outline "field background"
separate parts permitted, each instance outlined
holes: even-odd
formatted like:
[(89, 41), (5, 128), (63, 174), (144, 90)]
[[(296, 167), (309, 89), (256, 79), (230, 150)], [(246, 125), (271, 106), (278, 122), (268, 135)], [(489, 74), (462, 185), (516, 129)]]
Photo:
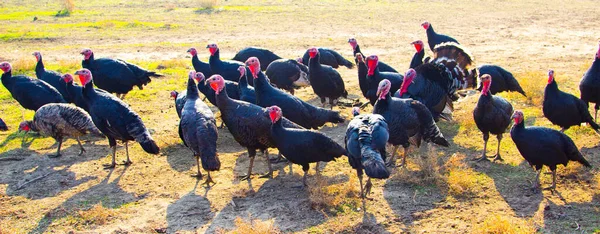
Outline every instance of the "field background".
[[(378, 54), (381, 59), (401, 71), (407, 68), (414, 51), (410, 41), (427, 38), (420, 22), (429, 20), (437, 32), (451, 35), (472, 51), (478, 64), (491, 63), (501, 65), (514, 73), (527, 93), (528, 98), (515, 94), (502, 94), (515, 108), (525, 110), (527, 125), (551, 126), (541, 113), (541, 102), (549, 68), (555, 70), (560, 88), (579, 96), (578, 81), (592, 61), (598, 45), (598, 1), (477, 1), (473, 0), (459, 1), (247, 1), (157, 0), (107, 1), (5, 0), (0, 3), (0, 60), (12, 62), (16, 74), (34, 75), (35, 58), (31, 52), (42, 51), (47, 69), (73, 73), (80, 65), (82, 48), (92, 48), (97, 57), (121, 58), (166, 75), (163, 79), (156, 79), (142, 91), (134, 90), (125, 99), (141, 117), (161, 147), (161, 156), (145, 154), (137, 144), (131, 147), (133, 165), (104, 171), (101, 165), (110, 161), (107, 140), (86, 139), (87, 154), (79, 157), (76, 141), (68, 139), (63, 145), (63, 158), (51, 159), (44, 155), (55, 151), (54, 139), (26, 136), (16, 131), (21, 118), (21, 109), (4, 87), (0, 88), (0, 116), (12, 128), (0, 136), (0, 233), (29, 233), (81, 231), (124, 233), (131, 232), (208, 232), (266, 233), (270, 232), (329, 233), (438, 233), (442, 232), (507, 233), (600, 233), (600, 138), (587, 127), (574, 127), (567, 131), (595, 169), (586, 169), (574, 163), (558, 169), (557, 192), (532, 193), (529, 188), (536, 174), (521, 157), (507, 133), (501, 145), (504, 163), (474, 163), (469, 160), (481, 154), (482, 139), (472, 120), (472, 110), (479, 95), (469, 96), (456, 104), (455, 121), (437, 123), (451, 143), (449, 148), (430, 147), (411, 151), (406, 169), (397, 169), (387, 181), (376, 180), (365, 213), (361, 209), (357, 177), (344, 158), (322, 167), (323, 176), (315, 176), (311, 169), (308, 190), (292, 188), (301, 182), (301, 168), (275, 164), (275, 178), (238, 181), (237, 176), (245, 173), (249, 161), (245, 150), (236, 143), (226, 129), (219, 129), (218, 149), (223, 168), (213, 175), (218, 184), (210, 189), (201, 186), (189, 175), (195, 172), (194, 158), (181, 144), (177, 132), (178, 120), (169, 91), (184, 89), (187, 71), (192, 68), (187, 48), (197, 47), (203, 61), (210, 55), (204, 48), (209, 41), (218, 43), (224, 60), (246, 46), (264, 46), (285, 58), (297, 58), (310, 46), (330, 47), (350, 59), (353, 53), (346, 39), (356, 37), (365, 54)], [(355, 69), (339, 68), (352, 98), (360, 98)], [(324, 126), (321, 131), (342, 144), (346, 125)], [(316, 105), (318, 100), (309, 87), (296, 94)], [(259, 156), (255, 164), (255, 173), (266, 173), (264, 159)], [(492, 155), (497, 143), (491, 136), (488, 153)], [(551, 175), (542, 175), (543, 187), (551, 183)], [(124, 149), (119, 147), (117, 161), (124, 159)], [(343, 114), (350, 116), (350, 108), (338, 107)], [(46, 177), (29, 184), (23, 184), (41, 176)], [(25, 118), (30, 119), (34, 113), (27, 110)], [(14, 157), (21, 161), (3, 161)]]

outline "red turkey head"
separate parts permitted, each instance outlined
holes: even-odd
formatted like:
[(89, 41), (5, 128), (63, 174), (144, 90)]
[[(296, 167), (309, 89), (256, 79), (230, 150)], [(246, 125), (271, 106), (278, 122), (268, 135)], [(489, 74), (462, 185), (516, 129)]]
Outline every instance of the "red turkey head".
[(84, 56), (84, 60), (88, 60), (93, 54), (92, 50), (87, 48), (85, 49), (84, 49), (79, 53)]
[(246, 70), (244, 66), (240, 66), (239, 68), (238, 66), (238, 71), (240, 74), (240, 78), (242, 78), (245, 74)]
[(72, 75), (67, 73), (67, 74), (62, 75), (62, 77), (61, 77), (65, 83), (69, 83), (73, 82), (73, 77)]
[(268, 107), (267, 110), (270, 118), (272, 122), (273, 123), (277, 123), (275, 122), (279, 121), (282, 116), (282, 111), (280, 107), (276, 106), (270, 106), (272, 107)]
[(360, 63), (364, 63), (364, 59), (362, 54), (360, 53), (356, 53), (356, 55), (355, 55), (358, 62)]
[(315, 47), (311, 47), (313, 48), (308, 49), (308, 51), (310, 58), (315, 58), (315, 57), (318, 53), (318, 49)]
[(39, 62), (41, 59), (42, 58), (41, 53), (36, 51), (37, 52), (35, 52), (31, 55), (35, 56), (37, 61)]
[(368, 76), (370, 76), (374, 75), (375, 69), (377, 68), (378, 64), (378, 56), (376, 55), (371, 55), (367, 57), (366, 62), (368, 69)]
[(74, 73), (74, 74), (79, 76), (80, 82), (82, 86), (84, 86), (88, 84), (88, 83), (92, 81), (92, 75), (90, 70), (84, 68), (84, 69), (79, 70)]
[(195, 79), (197, 83), (200, 84), (205, 78), (204, 74), (201, 72), (196, 72), (194, 75), (194, 81)]
[(195, 56), (197, 55), (197, 50), (193, 47), (189, 49), (188, 48), (187, 53), (190, 53), (190, 55)]
[(416, 72), (415, 70), (411, 68), (405, 74), (399, 93), (399, 97), (402, 97), (403, 95), (403, 94), (407, 93), (410, 84), (414, 83), (414, 79), (416, 76)]
[(214, 75), (209, 78), (206, 81), (215, 92), (217, 95), (224, 89), (225, 85), (224, 79), (222, 76), (218, 75)]
[(554, 80), (554, 72), (551, 68), (548, 72), (548, 84), (551, 84)]
[(358, 107), (354, 107), (353, 106), (352, 111), (353, 116), (361, 115), (360, 114), (360, 108)]
[(430, 23), (426, 21), (422, 23), (421, 26), (426, 30), (430, 27)]
[(388, 94), (391, 87), (391, 83), (389, 80), (385, 79), (383, 79), (378, 85), (377, 93), (376, 94), (380, 100), (383, 99), (385, 99), (387, 94)]
[(480, 78), (483, 86), (481, 93), (483, 95), (488, 95), (490, 87), (491, 87), (492, 79), (491, 75), (487, 74), (483, 74)]
[(178, 92), (176, 91), (171, 91), (170, 94), (171, 98), (176, 99), (178, 95)]
[(352, 47), (354, 50), (358, 44), (357, 43), (356, 39), (354, 38), (350, 38), (348, 41), (348, 42)]
[(194, 70), (190, 70), (188, 74), (188, 78), (191, 79), (195, 79), (196, 73)]
[(514, 124), (518, 124), (522, 122), (524, 119), (524, 115), (522, 111), (518, 110), (516, 110), (512, 116), (511, 118), (514, 119)]
[(255, 79), (258, 78), (258, 74), (261, 70), (260, 69), (260, 62), (258, 58), (256, 57), (251, 57), (247, 59), (245, 63), (249, 68), (252, 74)]
[(11, 67), (10, 63), (6, 62), (2, 62), (1, 64), (0, 62), (0, 69), (5, 73), (10, 72), (12, 68)]
[(419, 51), (423, 50), (424, 44), (422, 40), (418, 40), (411, 43), (415, 48), (416, 50), (416, 52), (421, 52)]
[(30, 121), (24, 121), (20, 123), (19, 127), (19, 131), (23, 131), (27, 132), (31, 130), (30, 125)]
[(208, 48), (211, 55), (212, 56), (217, 52), (219, 48), (218, 48), (217, 44), (214, 43), (210, 44), (209, 44), (205, 47)]

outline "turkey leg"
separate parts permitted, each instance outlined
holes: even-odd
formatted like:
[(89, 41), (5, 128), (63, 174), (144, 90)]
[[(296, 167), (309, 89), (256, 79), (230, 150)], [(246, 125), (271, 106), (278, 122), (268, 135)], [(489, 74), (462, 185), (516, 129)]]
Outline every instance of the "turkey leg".
[(489, 138), (489, 133), (484, 133), (483, 135), (484, 143), (483, 152), (481, 157), (473, 159), (473, 161), (478, 161), (476, 162), (483, 161), (490, 161), (487, 158), (486, 153), (487, 145)]
[(365, 194), (363, 186), (363, 181), (362, 172), (359, 170), (357, 170), (357, 175), (359, 179), (361, 195), (361, 197), (363, 205), (363, 210), (365, 210), (366, 205), (365, 198)]
[(263, 152), (263, 156), (265, 156), (267, 163), (269, 171), (268, 173), (259, 177), (260, 178), (272, 178), (272, 173), (273, 175), (271, 162), (268, 155), (268, 149), (265, 149)]
[(498, 144), (497, 148), (497, 152), (493, 160), (494, 161), (505, 161), (501, 158), (500, 153), (500, 149), (501, 141), (503, 137), (502, 134), (498, 134), (500, 135), (497, 135)]
[(403, 167), (404, 167), (406, 163), (406, 159), (408, 152), (408, 147), (403, 147), (404, 149), (402, 161), (402, 163), (398, 166)]
[(549, 190), (553, 192), (556, 188), (556, 169), (552, 170), (552, 177), (553, 181), (551, 186), (543, 189), (545, 190)]
[(63, 139), (62, 138), (58, 138), (57, 141), (58, 142), (58, 146), (56, 154), (52, 155), (53, 154), (48, 155), (49, 158), (56, 158), (61, 156), (60, 151)]
[(212, 186), (210, 185), (212, 184), (210, 183), (215, 184), (217, 183), (213, 181), (211, 175), (210, 176), (210, 171), (207, 171), (208, 176), (207, 177), (206, 181), (203, 184), (207, 186), (208, 187)]
[(391, 167), (395, 166), (396, 160), (396, 152), (399, 146), (393, 146), (392, 154), (387, 163), (386, 162), (386, 166)]
[(128, 150), (128, 143), (126, 140), (125, 144), (126, 156), (126, 161), (124, 161), (124, 165), (131, 165), (132, 163), (132, 161), (130, 161)]
[(248, 173), (240, 178), (242, 180), (246, 180), (250, 179), (252, 172), (253, 165), (256, 154), (256, 151), (253, 149), (248, 149), (248, 153), (250, 158), (250, 163), (248, 169)]
[(196, 160), (197, 164), (197, 174), (193, 175), (190, 176), (195, 177), (199, 179), (202, 179), (203, 176), (200, 169), (200, 155), (195, 155)]
[(115, 160), (116, 154), (116, 144), (114, 145), (109, 147), (112, 149), (112, 162), (111, 164), (107, 164), (103, 165), (104, 167), (104, 169), (109, 169), (114, 168), (116, 164)]
[(83, 153), (87, 152), (86, 151), (82, 145), (80, 141), (79, 137), (75, 138), (77, 139), (78, 144), (80, 148), (80, 152), (79, 155), (80, 157)]

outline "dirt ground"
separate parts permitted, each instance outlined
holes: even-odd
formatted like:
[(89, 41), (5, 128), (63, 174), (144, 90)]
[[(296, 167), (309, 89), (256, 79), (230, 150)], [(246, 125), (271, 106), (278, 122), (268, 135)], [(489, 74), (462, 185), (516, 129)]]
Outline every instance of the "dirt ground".
[[(204, 233), (227, 232), (241, 228), (236, 218), (271, 225), (272, 229), (287, 233), (495, 233), (600, 233), (600, 138), (587, 127), (576, 127), (567, 131), (595, 169), (587, 169), (573, 163), (560, 168), (556, 192), (533, 193), (529, 188), (535, 175), (519, 154), (507, 133), (500, 148), (505, 162), (475, 163), (469, 160), (480, 155), (483, 141), (472, 120), (472, 110), (479, 95), (466, 97), (455, 104), (454, 120), (437, 123), (451, 144), (449, 148), (430, 146), (410, 151), (407, 168), (395, 169), (389, 180), (376, 180), (365, 211), (361, 209), (356, 174), (344, 158), (321, 167), (322, 177), (310, 172), (309, 189), (295, 188), (301, 184), (302, 169), (298, 166), (274, 165), (274, 177), (268, 180), (254, 176), (250, 181), (239, 181), (238, 176), (245, 174), (249, 161), (246, 151), (238, 145), (226, 129), (219, 129), (218, 152), (223, 167), (212, 176), (218, 184), (210, 188), (203, 187), (192, 175), (195, 171), (195, 161), (189, 150), (182, 145), (177, 133), (178, 118), (168, 92), (184, 89), (187, 71), (192, 68), (187, 49), (195, 45), (205, 61), (209, 53), (203, 49), (208, 42), (219, 43), (222, 58), (231, 58), (237, 50), (250, 46), (266, 47), (285, 58), (297, 58), (310, 46), (330, 47), (350, 59), (352, 51), (346, 40), (355, 36), (365, 54), (378, 54), (381, 60), (404, 72), (414, 52), (410, 42), (427, 38), (420, 22), (428, 20), (438, 32), (451, 35), (472, 51), (477, 64), (493, 63), (505, 67), (516, 75), (529, 97), (502, 93), (515, 107), (526, 111), (527, 124), (555, 127), (542, 117), (540, 101), (548, 69), (555, 69), (560, 88), (578, 96), (578, 83), (597, 50), (599, 36), (595, 31), (600, 21), (596, 1), (565, 2), (561, 1), (270, 1), (261, 2), (222, 1), (213, 9), (201, 9), (202, 1), (160, 1), (156, 0), (75, 2), (76, 9), (69, 18), (49, 15), (61, 8), (60, 1), (24, 2), (11, 0), (0, 3), (0, 58), (11, 62), (18, 72), (33, 75), (34, 59), (32, 51), (42, 51), (47, 68), (73, 73), (80, 66), (80, 48), (93, 48), (97, 57), (117, 57), (136, 62), (167, 76), (153, 81), (143, 90), (135, 90), (125, 100), (142, 118), (161, 148), (160, 156), (147, 155), (137, 144), (130, 144), (131, 166), (118, 166), (113, 170), (102, 170), (102, 164), (110, 162), (108, 141), (85, 138), (86, 155), (80, 156), (76, 141), (66, 140), (61, 158), (47, 158), (57, 147), (51, 139), (16, 132), (22, 111), (4, 88), (0, 88), (0, 115), (12, 128), (0, 135), (0, 233), (63, 233), (71, 231), (85, 233)], [(355, 69), (339, 68), (352, 99), (361, 98)], [(328, 125), (319, 130), (343, 145), (346, 124)], [(320, 103), (310, 87), (295, 92), (298, 96), (315, 104)], [(253, 171), (260, 175), (267, 171), (265, 158), (258, 154)], [(350, 120), (350, 108), (335, 107)], [(125, 159), (125, 149), (119, 146), (117, 160)], [(542, 184), (549, 185), (552, 177), (543, 174)], [(487, 148), (496, 149), (496, 141), (493, 136)], [(34, 112), (26, 111), (29, 120)], [(211, 107), (218, 117), (218, 109)]]

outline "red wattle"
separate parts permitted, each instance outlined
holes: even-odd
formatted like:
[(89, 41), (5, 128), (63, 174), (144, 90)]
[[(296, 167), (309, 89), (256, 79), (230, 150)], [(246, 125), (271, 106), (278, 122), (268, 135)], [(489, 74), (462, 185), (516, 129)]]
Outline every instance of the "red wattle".
[(210, 87), (218, 94), (219, 90), (218, 89), (219, 87), (217, 83), (210, 83)]
[(86, 78), (82, 75), (79, 75), (79, 79), (82, 86), (85, 86), (86, 85), (85, 80), (86, 82)]
[(209, 48), (209, 53), (210, 51), (211, 56), (214, 55), (217, 50), (217, 48), (211, 48), (213, 47)]
[(273, 123), (277, 122), (276, 121), (277, 115), (278, 114), (274, 112), (270, 112), (269, 115), (272, 122)]
[(553, 80), (553, 78), (554, 77), (550, 76), (548, 78), (548, 84), (551, 84)]
[(414, 44), (414, 46), (417, 52), (419, 52), (423, 49), (423, 45), (421, 44)]
[(309, 54), (310, 58), (314, 58), (315, 57), (317, 53), (315, 52), (311, 52), (313, 51), (309, 52)]
[(369, 60), (367, 61), (368, 71), (368, 75), (370, 76), (374, 75), (374, 72), (376, 68), (378, 63), (377, 64), (377, 60)]

